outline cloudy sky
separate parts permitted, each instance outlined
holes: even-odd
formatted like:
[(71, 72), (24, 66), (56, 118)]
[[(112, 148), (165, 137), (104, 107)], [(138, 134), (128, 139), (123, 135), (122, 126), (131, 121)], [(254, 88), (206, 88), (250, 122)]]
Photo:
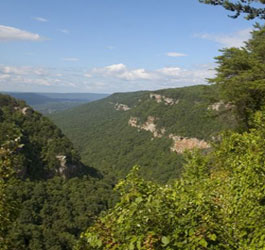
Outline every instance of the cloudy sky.
[(247, 21), (243, 18), (233, 19), (227, 17), (228, 13), (220, 7), (214, 7), (198, 3), (198, 0), (44, 0), (2, 0), (0, 4), (1, 13), (0, 18), (0, 91), (49, 92), (82, 92), (111, 93), (115, 92), (178, 87), (206, 83), (205, 79), (214, 76), (214, 57), (219, 54), (218, 50), (224, 47), (240, 47), (249, 37), (253, 22)]

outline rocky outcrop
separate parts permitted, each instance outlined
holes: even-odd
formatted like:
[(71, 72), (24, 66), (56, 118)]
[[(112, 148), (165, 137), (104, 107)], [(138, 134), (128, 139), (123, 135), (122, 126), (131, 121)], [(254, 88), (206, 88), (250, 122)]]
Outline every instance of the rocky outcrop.
[(58, 155), (55, 157), (59, 160), (60, 166), (57, 170), (57, 174), (65, 178), (69, 178), (75, 171), (77, 168), (77, 166), (69, 163), (67, 161), (67, 157), (64, 155)]
[(33, 113), (33, 109), (32, 109), (29, 107), (24, 107), (22, 108), (18, 106), (13, 108), (17, 111), (19, 111), (24, 115), (31, 115)]
[(182, 153), (187, 150), (191, 150), (195, 148), (201, 149), (205, 149), (210, 148), (210, 146), (206, 141), (197, 139), (198, 138), (189, 138), (178, 136), (171, 134), (169, 136), (173, 141), (173, 146), (170, 148), (172, 152)]
[(116, 103), (114, 106), (115, 109), (119, 111), (127, 111), (131, 109), (131, 108), (124, 104), (122, 104)]
[(167, 130), (163, 129), (165, 128), (159, 129), (156, 128), (156, 124), (154, 123), (156, 119), (155, 117), (149, 116), (144, 124), (140, 125), (138, 123), (138, 118), (136, 117), (131, 117), (128, 123), (130, 126), (135, 127), (141, 130), (150, 131), (153, 135), (155, 137), (161, 138), (165, 132)]
[(224, 101), (220, 101), (215, 103), (214, 103), (208, 106), (208, 110), (210, 110), (219, 111), (223, 109), (228, 110), (232, 109), (234, 106), (230, 103), (225, 103)]
[[(167, 137), (173, 140), (173, 144), (170, 149), (172, 152), (183, 153), (187, 150), (191, 150), (195, 148), (202, 149), (206, 149), (210, 147), (210, 146), (206, 141), (197, 139), (198, 138), (191, 138), (183, 137), (172, 134), (171, 134), (167, 136)], [(158, 119), (152, 116), (149, 116), (146, 122), (141, 125), (139, 123), (139, 119), (136, 117), (131, 117), (128, 122), (129, 125), (133, 127), (140, 129), (138, 130), (143, 130), (148, 131), (152, 133), (154, 138), (160, 138), (164, 136), (165, 136), (166, 129), (165, 128), (159, 129), (156, 127), (155, 120), (157, 120)]]
[(151, 93), (150, 96), (150, 98), (155, 100), (158, 103), (162, 103), (162, 102), (166, 105), (171, 105), (178, 104), (179, 100), (175, 100), (171, 98), (167, 97), (157, 94)]

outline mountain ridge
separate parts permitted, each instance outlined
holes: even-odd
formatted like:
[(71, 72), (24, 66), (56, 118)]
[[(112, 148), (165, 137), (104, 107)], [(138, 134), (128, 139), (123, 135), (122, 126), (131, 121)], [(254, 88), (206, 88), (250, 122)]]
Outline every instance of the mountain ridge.
[[(164, 182), (180, 174), (183, 159), (182, 154), (185, 150), (183, 143), (188, 145), (190, 149), (194, 147), (209, 148), (208, 142), (221, 131), (233, 127), (235, 121), (231, 111), (218, 113), (225, 110), (225, 105), (221, 104), (218, 111), (210, 108), (220, 100), (216, 94), (217, 90), (211, 86), (202, 86), (198, 86), (152, 91), (141, 91), (125, 93), (116, 93), (106, 98), (49, 116), (64, 132), (72, 141), (74, 145), (81, 153), (82, 159), (101, 171), (112, 172), (119, 178), (124, 177), (132, 166), (136, 164), (142, 165), (142, 171), (145, 177)], [(175, 154), (172, 149), (175, 143), (178, 147)], [(225, 123), (225, 119), (229, 120), (229, 124)]]

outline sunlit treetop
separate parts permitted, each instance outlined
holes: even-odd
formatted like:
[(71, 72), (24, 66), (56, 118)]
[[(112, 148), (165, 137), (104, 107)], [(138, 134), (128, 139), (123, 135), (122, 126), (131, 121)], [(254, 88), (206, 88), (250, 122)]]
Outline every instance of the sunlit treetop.
[(220, 5), (224, 7), (227, 10), (234, 12), (235, 14), (229, 16), (233, 18), (237, 18), (239, 15), (244, 13), (246, 16), (244, 17), (248, 20), (251, 20), (257, 18), (261, 19), (265, 19), (265, 6), (263, 7), (261, 6), (265, 4), (265, 0), (241, 0), (237, 1), (223, 0), (198, 0), (201, 2), (207, 4), (216, 5)]

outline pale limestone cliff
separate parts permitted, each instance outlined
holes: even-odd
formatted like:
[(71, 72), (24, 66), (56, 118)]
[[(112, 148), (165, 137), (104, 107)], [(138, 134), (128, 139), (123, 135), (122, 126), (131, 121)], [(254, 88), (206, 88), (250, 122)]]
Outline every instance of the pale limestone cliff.
[(131, 108), (124, 104), (122, 104), (116, 103), (114, 106), (115, 109), (119, 111), (127, 111), (131, 109)]
[(195, 148), (201, 149), (205, 149), (210, 148), (210, 146), (206, 141), (197, 139), (198, 138), (189, 138), (178, 136), (171, 134), (169, 136), (173, 141), (173, 146), (170, 148), (172, 152), (182, 153), (186, 150), (191, 150)]
[(178, 104), (179, 100), (175, 100), (171, 98), (167, 97), (157, 94), (151, 93), (150, 96), (151, 99), (156, 99), (154, 100), (158, 103), (162, 103), (162, 102), (166, 105), (171, 105)]
[(164, 128), (160, 129), (157, 129), (156, 126), (155, 122), (156, 118), (151, 116), (149, 116), (144, 124), (140, 125), (138, 123), (138, 118), (132, 116), (128, 122), (128, 123), (130, 126), (135, 127), (142, 130), (150, 131), (153, 135), (155, 137), (161, 138), (164, 133), (165, 133), (165, 129)]
[[(202, 149), (206, 149), (210, 147), (210, 146), (206, 141), (197, 139), (198, 138), (191, 138), (183, 137), (172, 134), (171, 134), (167, 136), (167, 137), (173, 140), (173, 144), (170, 149), (171, 151), (179, 153), (183, 153), (186, 150), (191, 150), (195, 148)], [(153, 134), (153, 138), (160, 138), (164, 136), (165, 136), (166, 129), (165, 128), (159, 129), (156, 127), (155, 121), (158, 119), (149, 115), (146, 122), (142, 124), (139, 124), (139, 119), (136, 117), (131, 117), (128, 122), (129, 125), (133, 127), (138, 128), (138, 130), (143, 130), (151, 132)]]

